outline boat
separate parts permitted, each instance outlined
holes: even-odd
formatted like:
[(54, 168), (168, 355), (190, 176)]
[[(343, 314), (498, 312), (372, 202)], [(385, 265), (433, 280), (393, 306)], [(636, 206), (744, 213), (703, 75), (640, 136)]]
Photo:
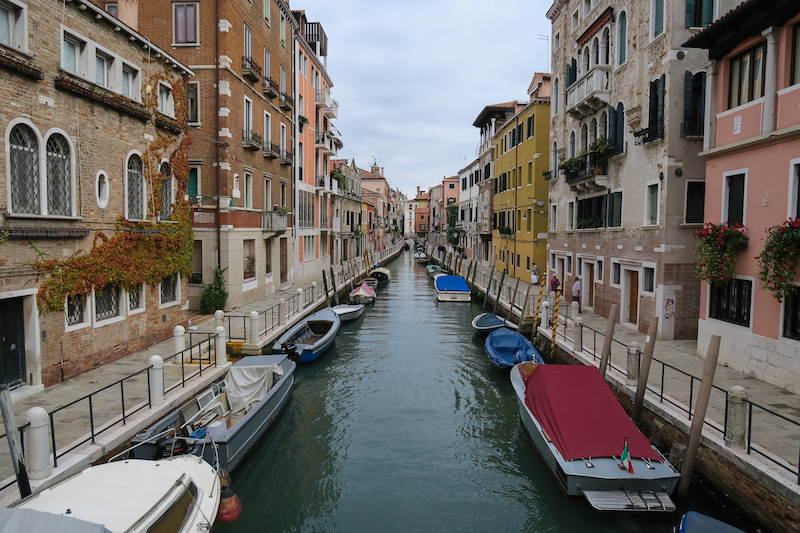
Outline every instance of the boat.
[(428, 257), (425, 253), (421, 251), (417, 251), (414, 255), (414, 259), (417, 264), (423, 265), (427, 265), (430, 261)]
[(689, 511), (683, 515), (680, 525), (679, 533), (745, 533), (744, 531), (719, 520), (710, 517), (694, 511)]
[(515, 365), (510, 372), (510, 379), (517, 398), (523, 426), (562, 490), (570, 497), (585, 497), (595, 509), (621, 511), (675, 511), (675, 506), (670, 497), (681, 476), (664, 456), (654, 447), (632, 422), (597, 369), (593, 366), (571, 365), (538, 365), (528, 362)]
[(283, 334), (273, 345), (273, 354), (285, 353), (302, 362), (310, 362), (315, 360), (327, 350), (334, 341), (336, 335), (341, 325), (341, 321), (338, 315), (330, 308), (324, 308), (300, 321)]
[(403, 246), (403, 250), (408, 250), (410, 247), (408, 243), (409, 242), (404, 242)]
[(363, 315), (365, 308), (365, 304), (342, 304), (331, 307), (331, 308), (339, 317), (342, 322), (351, 321)]
[(362, 280), (362, 284), (363, 283), (369, 286), (373, 291), (377, 287), (379, 283), (378, 279), (374, 277), (368, 276)]
[(367, 283), (363, 283), (357, 287), (350, 292), (349, 295), (351, 302), (355, 304), (367, 304), (373, 302), (375, 298), (375, 292)]
[(183, 453), (190, 453), (204, 457), (208, 462), (228, 471), (235, 469), (247, 453), (263, 435), (282, 411), (288, 402), (293, 385), (296, 365), (287, 354), (246, 356), (229, 368), (223, 381), (213, 384), (190, 401), (170, 413), (143, 432), (136, 435), (132, 440), (132, 454), (139, 459), (157, 459), (174, 454), (176, 449)]
[(438, 301), (445, 301), (468, 302), (471, 300), (471, 293), (468, 285), (465, 279), (461, 276), (449, 275), (435, 277), (434, 282), (436, 289)]
[(432, 280), (436, 273), (441, 272), (442, 268), (438, 265), (429, 265), (426, 267), (428, 275)]
[(515, 365), (527, 361), (532, 361), (538, 364), (545, 363), (541, 355), (529, 340), (522, 335), (505, 327), (501, 327), (488, 335), (485, 341), (485, 349), (488, 357), (497, 368), (504, 369), (509, 369)]
[(479, 333), (489, 333), (503, 327), (515, 330), (517, 330), (518, 326), (509, 320), (501, 317), (493, 313), (486, 312), (475, 316), (472, 322), (472, 326), (475, 331)]
[[(199, 457), (184, 455), (155, 461), (132, 459), (112, 462), (91, 466), (57, 484), (23, 500), (17, 506), (2, 511), (15, 516), (15, 520), (25, 520), (22, 528), (1, 531), (94, 531), (101, 533), (167, 531), (179, 533), (210, 531), (218, 511), (222, 489), (217, 470)], [(94, 524), (95, 529), (62, 529), (49, 525), (43, 529), (35, 528), (33, 520), (46, 521), (45, 513), (53, 517), (70, 518)]]
[(375, 278), (380, 282), (387, 282), (391, 278), (389, 269), (376, 265), (369, 271), (368, 276)]

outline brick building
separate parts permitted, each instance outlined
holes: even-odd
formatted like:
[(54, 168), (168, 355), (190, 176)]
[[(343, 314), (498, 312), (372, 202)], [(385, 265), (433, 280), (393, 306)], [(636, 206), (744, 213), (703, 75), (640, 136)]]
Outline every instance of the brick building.
[(12, 385), (49, 386), (167, 338), (176, 324), (186, 321), (187, 277), (191, 272), (189, 206), (184, 199), (189, 179), (184, 138), (186, 118), (186, 80), (193, 72), (129, 26), (87, 1), (5, 0), (2, 5), (10, 31), (0, 33), (0, 129), (3, 133), (0, 166), (3, 208), (0, 217), (0, 327), (2, 340), (0, 382)]
[(195, 1), (173, 3), (166, 0), (122, 0), (114, 4), (104, 4), (118, 10), (119, 18), (132, 24), (137, 20), (142, 32), (181, 61), (193, 66), (195, 74), (189, 85), (189, 122), (191, 179), (188, 192), (194, 205), (192, 221), (195, 233), (192, 283), (189, 288), (190, 305), (197, 307), (201, 291), (200, 283), (213, 281), (215, 267), (223, 268), (229, 295), (226, 308), (240, 306), (272, 292), (293, 279), (294, 241), (289, 230), (297, 210), (293, 204), (293, 190), (295, 86), (293, 79), (293, 56), (294, 36), (299, 26), (284, 0), (203, 4)]

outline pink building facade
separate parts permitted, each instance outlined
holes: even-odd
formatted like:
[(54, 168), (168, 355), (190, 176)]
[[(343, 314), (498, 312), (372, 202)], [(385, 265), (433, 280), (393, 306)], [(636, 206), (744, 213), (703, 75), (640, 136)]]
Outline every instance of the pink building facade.
[(720, 362), (796, 393), (800, 391), (800, 291), (778, 300), (759, 280), (759, 264), (756, 258), (762, 252), (769, 228), (800, 217), (800, 6), (796, 2), (752, 0), (743, 3), (688, 41), (684, 46), (708, 49), (712, 65), (706, 89), (706, 133), (702, 155), (706, 157), (704, 221), (741, 223), (749, 240), (747, 247), (736, 257), (736, 277), (730, 284), (718, 287), (704, 283), (701, 289), (698, 349), (703, 356), (712, 335), (721, 335)]

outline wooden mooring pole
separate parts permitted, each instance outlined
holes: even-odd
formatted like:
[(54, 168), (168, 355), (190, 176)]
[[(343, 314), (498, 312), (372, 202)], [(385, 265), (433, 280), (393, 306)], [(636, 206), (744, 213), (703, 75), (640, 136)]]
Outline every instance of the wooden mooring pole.
[(638, 424), (640, 421), (644, 398), (651, 365), (659, 320), (657, 316), (653, 316), (650, 321), (646, 341), (644, 353), (640, 363), (637, 388), (631, 416), (632, 420)]
[(7, 384), (0, 384), (0, 410), (2, 416), (7, 438), (11, 460), (14, 468), (21, 497), (24, 498), (31, 494), (31, 489), (21, 444), (19, 430), (17, 429), (11, 396)]
[(618, 304), (613, 304), (610, 309), (601, 357), (599, 369), (601, 376), (605, 379), (606, 371), (610, 357), (613, 339), (614, 329), (618, 312)]

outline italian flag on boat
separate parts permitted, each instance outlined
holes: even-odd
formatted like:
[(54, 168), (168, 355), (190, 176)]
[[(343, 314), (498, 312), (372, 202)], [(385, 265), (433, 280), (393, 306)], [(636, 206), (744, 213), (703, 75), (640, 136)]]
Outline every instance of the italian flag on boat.
[(630, 474), (634, 474), (634, 471), (628, 447), (627, 437), (626, 435), (625, 441), (624, 448), (621, 455), (621, 460), (622, 464), (621, 467), (625, 467), (625, 463), (627, 460), (627, 469)]

